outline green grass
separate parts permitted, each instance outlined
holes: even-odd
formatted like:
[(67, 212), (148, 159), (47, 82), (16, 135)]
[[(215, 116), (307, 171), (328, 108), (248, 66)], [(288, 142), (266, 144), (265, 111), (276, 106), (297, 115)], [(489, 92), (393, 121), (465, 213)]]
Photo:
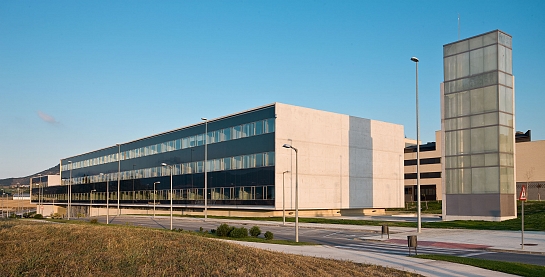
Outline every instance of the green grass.
[[(521, 229), (521, 210), (520, 201), (518, 201), (518, 206), (517, 210), (519, 216), (515, 219), (507, 220), (500, 222), (478, 221), (453, 221), (431, 222), (423, 222), (421, 227), (428, 228), (466, 229), (491, 230), (508, 230), (517, 231)], [(409, 227), (416, 228), (416, 222), (410, 222), (377, 221), (365, 220), (361, 220), (326, 218), (300, 218), (298, 222), (307, 223), (339, 224), (354, 225), (380, 226), (385, 224), (392, 227)], [(545, 201), (527, 201), (525, 204), (525, 230), (530, 231), (545, 231)], [(282, 217), (236, 217), (214, 216), (208, 216), (211, 218), (243, 220), (269, 221), (282, 222)], [(292, 222), (296, 220), (292, 217), (287, 217), (285, 221)], [(189, 217), (201, 218), (203, 216), (184, 216)]]
[(534, 277), (537, 276), (545, 276), (545, 266), (540, 266), (536, 265), (499, 261), (495, 261), (471, 258), (442, 255), (419, 255), (412, 257), (427, 259), (439, 260), (462, 264), (469, 265), (481, 268), (522, 276)]
[[(442, 201), (422, 201), (421, 205), (422, 211), (422, 213), (429, 214), (441, 214), (442, 212)], [(407, 212), (416, 213), (417, 211), (417, 202), (409, 202), (405, 203), (405, 208), (391, 208), (385, 210), (388, 212), (396, 211), (399, 212)]]

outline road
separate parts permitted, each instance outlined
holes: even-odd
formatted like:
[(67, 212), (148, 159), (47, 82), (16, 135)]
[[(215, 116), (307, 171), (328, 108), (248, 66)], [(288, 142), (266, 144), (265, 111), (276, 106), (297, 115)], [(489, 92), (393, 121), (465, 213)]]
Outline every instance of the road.
[[(410, 253), (406, 244), (398, 244), (366, 240), (366, 238), (373, 237), (377, 235), (375, 231), (349, 230), (343, 230), (340, 224), (339, 229), (299, 228), (299, 235), (300, 241), (309, 242), (345, 249), (360, 251), (382, 253), (406, 256)], [(205, 222), (203, 219), (174, 217), (173, 224), (173, 228), (194, 231), (198, 231), (201, 227), (205, 230), (209, 231), (218, 227), (221, 223), (226, 222), (230, 225), (239, 227), (243, 226), (249, 229), (257, 224), (263, 233), (270, 230), (274, 235), (274, 239), (290, 240), (294, 240), (294, 230), (293, 223), (288, 223), (291, 225), (283, 226), (281, 222), (276, 223), (266, 222), (262, 223), (253, 221), (245, 224), (243, 220), (229, 220), (225, 221), (214, 219), (209, 219)], [(419, 254), (437, 254), (476, 258), (480, 259), (515, 262), (545, 266), (545, 256), (539, 255), (520, 253), (497, 252), (482, 250), (445, 248), (420, 246), (417, 249)], [(155, 219), (150, 216), (110, 216), (110, 224), (129, 224), (142, 227), (170, 229), (170, 217), (166, 216), (157, 216)], [(95, 217), (102, 223), (106, 222), (105, 216)]]

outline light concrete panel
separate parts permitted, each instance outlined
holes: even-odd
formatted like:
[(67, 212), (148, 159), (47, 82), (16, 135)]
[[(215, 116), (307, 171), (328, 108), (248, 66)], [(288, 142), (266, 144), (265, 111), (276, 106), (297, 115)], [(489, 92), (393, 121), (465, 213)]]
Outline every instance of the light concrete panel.
[[(305, 108), (276, 103), (276, 196), (276, 209), (282, 209), (282, 172), (289, 170), (294, 173), (286, 184), (286, 207), (293, 207), (295, 195), (295, 154), (293, 150), (281, 147), (285, 144), (289, 144), (298, 149), (299, 183), (299, 208), (304, 209), (326, 209), (340, 208), (345, 209), (383, 207), (403, 207), (403, 149), (404, 145), (403, 126)], [(385, 190), (394, 196), (385, 197), (381, 196), (374, 200), (373, 195), (378, 190)], [(374, 175), (381, 176), (381, 181), (375, 181)], [(375, 133), (373, 137), (372, 125)]]

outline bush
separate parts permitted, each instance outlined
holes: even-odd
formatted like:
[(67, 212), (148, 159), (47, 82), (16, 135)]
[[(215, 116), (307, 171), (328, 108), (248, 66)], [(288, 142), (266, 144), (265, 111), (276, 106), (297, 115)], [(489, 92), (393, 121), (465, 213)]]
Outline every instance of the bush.
[(274, 236), (272, 232), (268, 231), (264, 234), (265, 239), (268, 240), (272, 240)]
[(257, 226), (253, 226), (249, 231), (250, 235), (253, 237), (258, 237), (261, 233), (261, 231), (259, 227)]
[(202, 228), (204, 227), (200, 227), (199, 232), (201, 232), (202, 233), (204, 229)]
[(36, 219), (43, 219), (43, 215), (41, 214), (35, 214), (34, 217)]
[(216, 232), (216, 230), (215, 229), (211, 229), (210, 232), (211, 234), (215, 234)]
[(239, 228), (233, 228), (229, 234), (229, 237), (238, 238), (243, 238), (248, 236), (248, 231), (245, 227), (241, 227)]
[(229, 234), (234, 227), (229, 226), (229, 225), (224, 223), (219, 226), (216, 231), (217, 235), (221, 237), (225, 237), (229, 236)]
[(62, 217), (62, 215), (58, 213), (53, 213), (51, 216), (52, 219), (61, 219)]
[(10, 214), (9, 218), (17, 218), (17, 215), (15, 213), (11, 213), (13, 214)]
[(97, 224), (98, 222), (99, 221), (95, 218), (91, 219), (89, 222), (92, 224)]

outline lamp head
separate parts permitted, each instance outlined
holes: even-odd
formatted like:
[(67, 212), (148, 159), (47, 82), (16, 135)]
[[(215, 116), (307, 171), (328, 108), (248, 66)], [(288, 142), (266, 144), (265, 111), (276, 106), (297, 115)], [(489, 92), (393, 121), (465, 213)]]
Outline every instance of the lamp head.
[(167, 164), (165, 163), (161, 163), (162, 166), (167, 166)]
[(292, 146), (288, 144), (284, 144), (283, 147), (286, 148), (292, 148)]
[(416, 62), (418, 63), (419, 61), (420, 60), (416, 57), (412, 57), (411, 60), (411, 61)]
[(205, 121), (209, 120), (207, 118), (203, 117), (202, 116), (201, 120)]

